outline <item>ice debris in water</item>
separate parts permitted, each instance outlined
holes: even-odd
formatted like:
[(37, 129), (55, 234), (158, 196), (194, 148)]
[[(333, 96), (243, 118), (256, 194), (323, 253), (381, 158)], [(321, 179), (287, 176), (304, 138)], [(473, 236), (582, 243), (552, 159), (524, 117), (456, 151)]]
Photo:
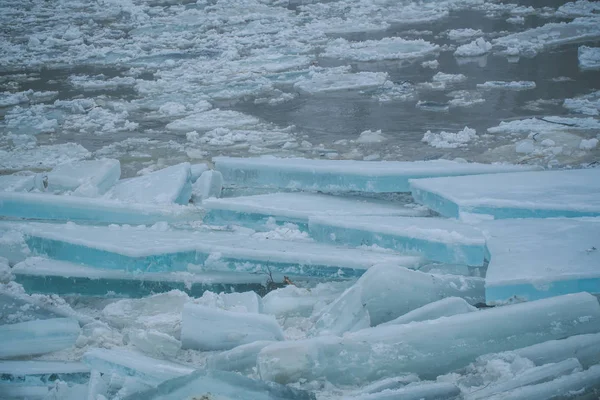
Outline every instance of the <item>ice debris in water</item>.
[(192, 185), (192, 199), (198, 200), (201, 202), (209, 198), (217, 198), (221, 196), (223, 184), (223, 179), (222, 175), (219, 171), (209, 170), (202, 173), (202, 174)]
[(437, 148), (450, 148), (466, 147), (471, 141), (477, 140), (478, 136), (475, 130), (468, 127), (456, 133), (443, 131), (439, 133), (435, 133), (428, 131), (423, 135), (422, 141), (429, 144), (431, 146)]
[(477, 88), (490, 89), (494, 89), (517, 90), (525, 90), (534, 89), (536, 86), (535, 82), (529, 81), (506, 82), (502, 81), (489, 81), (482, 84), (477, 84)]
[(469, 43), (459, 46), (454, 53), (455, 56), (460, 57), (474, 57), (481, 56), (489, 52), (492, 48), (492, 44), (486, 41), (482, 38), (479, 38)]
[(578, 56), (579, 64), (580, 68), (585, 69), (600, 69), (600, 48), (596, 47), (581, 46), (578, 50)]
[(423, 57), (438, 50), (440, 47), (424, 40), (407, 40), (397, 37), (392, 38), (384, 38), (378, 41), (372, 40), (357, 42), (349, 42), (342, 38), (334, 40), (326, 47), (323, 56), (328, 57), (347, 59), (358, 61), (384, 60), (388, 59), (395, 60), (409, 59)]

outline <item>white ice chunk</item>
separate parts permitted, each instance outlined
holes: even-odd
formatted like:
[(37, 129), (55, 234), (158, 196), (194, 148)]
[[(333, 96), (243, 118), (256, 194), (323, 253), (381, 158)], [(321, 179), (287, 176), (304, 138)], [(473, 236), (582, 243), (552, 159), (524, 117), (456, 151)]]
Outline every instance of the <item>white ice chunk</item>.
[(479, 38), (469, 43), (459, 46), (454, 53), (455, 56), (460, 57), (476, 57), (481, 56), (489, 52), (492, 48), (492, 44), (486, 41), (482, 38)]
[(256, 366), (257, 358), (260, 351), (265, 347), (275, 342), (272, 341), (256, 341), (254, 342), (238, 346), (230, 350), (223, 351), (207, 359), (207, 364), (208, 368), (228, 371), (247, 372)]
[(457, 41), (462, 40), (469, 39), (476, 36), (482, 36), (483, 32), (479, 29), (464, 28), (462, 29), (455, 29), (448, 31), (447, 35), (449, 39)]
[(542, 342), (574, 335), (598, 332), (600, 328), (600, 305), (595, 297), (586, 293), (580, 293), (490, 309), (475, 313), (467, 313), (445, 318), (402, 325), (393, 325), (370, 328), (347, 334), (342, 337), (320, 337), (298, 341), (273, 344), (264, 348), (259, 354), (257, 365), (261, 378), (278, 382), (295, 382), (301, 379), (326, 379), (333, 384), (358, 384), (410, 372), (415, 373), (426, 379), (436, 377), (467, 365), (477, 357), (486, 353), (512, 350)]
[(449, 297), (430, 303), (409, 312), (393, 320), (386, 322), (382, 325), (404, 324), (429, 320), (477, 311), (477, 309), (462, 298), (456, 297)]
[(240, 127), (256, 125), (259, 121), (257, 118), (237, 111), (214, 109), (207, 111), (198, 113), (172, 122), (166, 125), (167, 130), (184, 133), (194, 131), (207, 131), (218, 128), (240, 128)]
[(120, 164), (118, 160), (110, 159), (99, 159), (101, 160), (76, 161), (59, 165), (46, 175), (48, 180), (47, 187), (47, 191), (56, 192), (74, 191), (75, 194), (87, 197), (96, 197), (105, 193), (119, 180), (121, 173)]
[(518, 91), (523, 90), (528, 90), (536, 88), (535, 82), (531, 81), (514, 81), (510, 82), (500, 81), (488, 81), (482, 84), (477, 84), (477, 88), (488, 89), (493, 89), (514, 90)]
[(316, 306), (322, 302), (330, 302), (337, 298), (342, 290), (331, 288), (333, 284), (327, 284), (325, 287), (331, 290), (318, 291), (319, 288), (306, 289), (291, 285), (271, 291), (263, 297), (263, 312), (278, 317), (310, 317)]
[(378, 40), (355, 41), (351, 42), (341, 38), (335, 39), (327, 46), (322, 56), (336, 58), (358, 61), (389, 60), (395, 60), (412, 59), (426, 56), (438, 50), (439, 46), (426, 41), (422, 39), (414, 40), (408, 40), (397, 37), (388, 37)]
[(480, 176), (471, 176), (410, 180), (412, 196), (417, 202), (426, 206), (447, 217), (458, 218), (460, 213), (473, 213), (493, 215), (496, 219), (595, 216), (600, 215), (600, 197), (596, 195), (600, 190), (600, 169), (579, 169), (575, 170), (541, 171)]
[(363, 275), (356, 283), (322, 311), (315, 326), (324, 333), (328, 332), (339, 334), (362, 324), (364, 312), (368, 313), (371, 326), (375, 326), (395, 319), (432, 302), (448, 297), (463, 297), (473, 304), (483, 301), (483, 279), (451, 275), (438, 275), (425, 273), (395, 266), (380, 265), (372, 268)]
[(600, 115), (600, 91), (596, 91), (589, 94), (566, 99), (565, 99), (563, 103), (563, 107), (571, 111), (587, 115), (596, 116)]
[(595, 138), (591, 138), (593, 139), (582, 139), (580, 143), (579, 148), (582, 150), (591, 150), (597, 147), (599, 142), (599, 140)]
[(338, 192), (359, 191), (380, 193), (385, 192), (409, 192), (408, 179), (415, 178), (525, 171), (535, 168), (514, 165), (467, 163), (443, 160), (406, 162), (384, 161), (379, 162), (346, 160), (314, 160), (299, 158), (278, 158), (274, 157), (246, 158), (214, 157), (215, 166), (223, 175), (226, 186), (237, 185), (241, 186), (297, 189), (328, 192)]
[(197, 200), (202, 201), (209, 198), (216, 198), (220, 197), (223, 185), (223, 179), (222, 175), (219, 171), (209, 170), (203, 173), (192, 185), (192, 197)]
[(184, 306), (182, 320), (182, 328), (181, 337), (183, 347), (206, 351), (211, 350), (228, 350), (240, 345), (260, 340), (284, 340), (283, 333), (274, 317), (267, 315), (226, 311), (188, 303)]
[(188, 204), (191, 197), (192, 189), (190, 164), (186, 162), (172, 166), (138, 177), (122, 180), (109, 190), (104, 197), (108, 199), (117, 200), (134, 203), (168, 204), (175, 203), (184, 205)]
[(371, 90), (379, 88), (389, 79), (387, 73), (379, 72), (359, 72), (357, 73), (315, 73), (311, 75), (310, 79), (303, 78), (294, 84), (294, 88), (304, 93), (311, 94), (350, 90)]
[(600, 294), (600, 240), (600, 217), (587, 219), (546, 219), (504, 220), (483, 223), (481, 227), (488, 233), (487, 247), (491, 257), (486, 276), (486, 303), (500, 303), (514, 299), (525, 300), (534, 300), (547, 297), (583, 291)]
[(134, 377), (141, 382), (152, 386), (156, 386), (166, 380), (181, 376), (187, 375), (193, 372), (192, 368), (164, 360), (155, 359), (138, 353), (122, 349), (110, 349), (92, 348), (83, 355), (82, 361), (91, 368), (99, 371), (104, 374), (110, 374), (115, 373), (119, 375)]
[(52, 319), (30, 321), (14, 324), (9, 324), (0, 326), (0, 342), (4, 343), (0, 348), (0, 358), (7, 358), (34, 355), (48, 353), (64, 349), (74, 345), (76, 340), (80, 333), (79, 323), (75, 319), (67, 318), (50, 318)]
[(148, 330), (137, 329), (127, 332), (127, 338), (128, 344), (132, 345), (144, 353), (154, 357), (163, 358), (174, 358), (181, 347), (181, 342), (172, 336), (165, 333), (150, 329)]
[(578, 50), (578, 55), (579, 65), (581, 69), (600, 69), (600, 47), (595, 47), (581, 46)]
[(427, 143), (431, 146), (437, 148), (455, 148), (464, 147), (469, 143), (477, 139), (478, 137), (475, 130), (468, 127), (456, 133), (443, 131), (439, 133), (434, 133), (430, 131), (426, 131), (421, 141)]

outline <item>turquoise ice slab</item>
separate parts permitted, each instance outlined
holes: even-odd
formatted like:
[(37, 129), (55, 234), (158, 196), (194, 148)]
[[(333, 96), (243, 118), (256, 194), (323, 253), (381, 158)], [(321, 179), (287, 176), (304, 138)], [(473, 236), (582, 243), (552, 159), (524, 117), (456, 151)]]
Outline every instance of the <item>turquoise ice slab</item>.
[(0, 359), (48, 353), (64, 349), (73, 345), (79, 335), (80, 331), (79, 323), (75, 319), (67, 318), (51, 318), (53, 319), (36, 320), (0, 326), (0, 341), (3, 345), (0, 348)]
[(387, 201), (354, 197), (349, 198), (312, 193), (277, 193), (248, 196), (224, 198), (210, 198), (203, 201), (202, 206), (208, 210), (204, 220), (208, 224), (223, 225), (233, 223), (259, 229), (264, 229), (264, 225), (271, 219), (278, 223), (292, 222), (299, 225), (301, 229), (307, 229), (309, 216), (344, 216), (363, 215), (418, 216), (427, 216), (430, 212), (423, 208), (410, 208), (400, 204)]
[(534, 169), (534, 167), (456, 162), (444, 160), (405, 162), (387, 161), (376, 162), (347, 160), (315, 160), (299, 158), (280, 158), (272, 157), (248, 158), (214, 157), (215, 168), (222, 173), (225, 186), (284, 188), (289, 189), (329, 192), (363, 192), (376, 193), (409, 192), (409, 179), (416, 178), (525, 171)]
[(309, 232), (312, 237), (319, 241), (357, 246), (364, 245), (369, 246), (374, 245), (408, 254), (418, 255), (428, 260), (452, 264), (462, 264), (472, 266), (483, 266), (485, 254), (485, 238), (479, 229), (455, 220), (440, 218), (397, 217), (393, 216), (353, 216), (351, 217), (311, 217), (309, 221)]
[(190, 206), (166, 205), (136, 204), (110, 200), (72, 196), (63, 196), (40, 193), (24, 193), (0, 192), (0, 216), (27, 219), (63, 221), (71, 221), (102, 224), (116, 223), (121, 224), (153, 224), (159, 221), (167, 221), (171, 222), (188, 220), (198, 220), (202, 218), (202, 212), (198, 208)]
[(34, 253), (56, 259), (105, 269), (146, 272), (164, 272), (187, 271), (189, 264), (199, 265), (203, 271), (227, 271), (264, 273), (270, 270), (275, 273), (323, 277), (338, 277), (359, 276), (372, 265), (383, 263), (415, 268), (421, 264), (421, 257), (347, 248), (308, 241), (288, 241), (257, 238), (243, 234), (226, 232), (168, 230), (164, 231), (144, 227), (94, 226), (82, 226), (71, 223), (63, 224), (51, 224), (35, 223), (21, 224), (5, 222), (0, 224), (0, 229), (12, 229), (24, 234), (26, 243)]
[(595, 294), (600, 294), (600, 218), (553, 218), (549, 219), (498, 220), (486, 222), (480, 225), (487, 235), (487, 247), (491, 257), (486, 276), (486, 300), (488, 304), (500, 303), (513, 299), (534, 300), (584, 291)]
[(71, 383), (87, 383), (90, 375), (90, 368), (84, 364), (77, 362), (53, 361), (39, 361), (0, 361), (0, 381), (4, 383), (9, 383), (18, 385), (39, 386), (44, 386), (50, 384), (54, 381), (59, 380)]
[(266, 275), (234, 272), (223, 272), (207, 271), (196, 274), (188, 272), (175, 272), (133, 273), (120, 270), (111, 270), (95, 268), (67, 262), (47, 259), (39, 257), (31, 257), (13, 267), (13, 273), (16, 282), (20, 283), (28, 293), (37, 293), (67, 295), (77, 294), (81, 295), (98, 296), (140, 297), (172, 290), (181, 290), (194, 297), (200, 297), (207, 290), (217, 293), (254, 291), (258, 293), (265, 292)]
[(415, 201), (428, 207), (446, 217), (457, 218), (463, 213), (472, 213), (492, 215), (495, 219), (526, 218), (575, 217), (600, 216), (600, 169), (588, 169), (549, 171), (542, 171), (442, 178), (416, 179), (410, 181), (410, 190)]
[(154, 399), (169, 400), (214, 398), (219, 399), (258, 400), (316, 400), (315, 396), (308, 392), (288, 387), (271, 382), (267, 382), (251, 379), (236, 373), (212, 370), (198, 370), (189, 375), (166, 381), (154, 389), (127, 397), (125, 400), (150, 400)]

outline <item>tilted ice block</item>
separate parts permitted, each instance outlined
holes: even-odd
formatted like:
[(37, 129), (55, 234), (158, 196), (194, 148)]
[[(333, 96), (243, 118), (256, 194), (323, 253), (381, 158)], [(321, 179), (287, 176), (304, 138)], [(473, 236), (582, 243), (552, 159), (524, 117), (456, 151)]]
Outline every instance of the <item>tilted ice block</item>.
[(317, 160), (298, 158), (281, 158), (271, 157), (249, 158), (214, 157), (215, 168), (222, 173), (226, 186), (233, 186), (281, 188), (328, 192), (348, 192), (352, 191), (378, 193), (395, 192), (410, 192), (408, 179), (417, 178), (526, 171), (534, 167), (456, 162), (444, 160), (406, 162), (384, 161), (379, 162), (346, 160)]
[(578, 170), (540, 171), (479, 176), (470, 176), (411, 180), (410, 189), (414, 199), (419, 203), (428, 207), (447, 217), (458, 218), (462, 212), (492, 215), (495, 219), (600, 216), (600, 197), (596, 195), (600, 190), (600, 169), (580, 169)]
[(273, 316), (251, 313), (245, 313), (229, 311), (188, 303), (183, 307), (181, 339), (183, 347), (205, 351), (216, 350), (228, 350), (243, 344), (247, 344), (260, 340), (283, 340), (284, 338), (282, 330)]
[(192, 193), (191, 170), (190, 164), (186, 162), (172, 166), (138, 177), (121, 180), (105, 194), (105, 198), (127, 202), (138, 203), (163, 204), (170, 204), (175, 203), (184, 205), (188, 204)]
[(481, 228), (488, 232), (487, 247), (491, 257), (486, 276), (486, 302), (490, 304), (503, 302), (513, 299), (533, 300), (553, 296), (584, 291), (600, 295), (600, 248), (598, 238), (600, 238), (600, 218), (568, 219), (558, 219), (533, 219), (492, 221), (481, 224)]
[(398, 325), (429, 320), (477, 311), (477, 308), (471, 305), (463, 299), (458, 297), (449, 297), (428, 304), (407, 313), (393, 320), (387, 322), (381, 325)]
[(132, 273), (120, 270), (100, 269), (72, 263), (36, 257), (32, 257), (14, 266), (13, 271), (15, 281), (21, 284), (27, 292), (66, 295), (109, 296), (141, 297), (157, 293), (167, 292), (171, 290), (180, 290), (194, 297), (202, 296), (206, 291), (221, 292), (230, 292), (265, 291), (266, 277), (257, 274), (228, 272), (206, 271), (198, 274), (187, 272), (155, 273)]
[(57, 379), (67, 382), (76, 383), (86, 383), (90, 375), (90, 368), (84, 364), (79, 362), (49, 361), (0, 361), (0, 373), (3, 377), (2, 380), (6, 380), (23, 385), (47, 385)]
[(418, 383), (410, 384), (402, 388), (394, 390), (387, 390), (377, 393), (355, 397), (351, 398), (357, 400), (396, 400), (400, 399), (405, 400), (449, 400), (458, 399), (461, 392), (459, 388), (453, 384), (444, 382), (422, 383)]
[(216, 198), (220, 197), (223, 185), (223, 179), (222, 175), (219, 171), (209, 170), (203, 173), (192, 185), (192, 195), (195, 201), (203, 201), (209, 198)]
[(414, 209), (391, 203), (391, 202), (368, 199), (341, 197), (299, 192), (300, 193), (279, 193), (205, 200), (202, 205), (208, 212), (203, 221), (210, 224), (227, 224), (231, 223), (260, 228), (272, 217), (277, 222), (292, 222), (307, 228), (309, 216), (355, 216), (360, 215), (411, 216), (426, 216), (428, 211), (421, 209)]
[(122, 349), (110, 349), (92, 348), (83, 355), (82, 361), (91, 368), (105, 374), (115, 373), (119, 375), (135, 377), (139, 381), (155, 387), (162, 382), (166, 380), (190, 374), (195, 370), (186, 366), (164, 360), (159, 360), (134, 352)]
[(315, 325), (319, 334), (341, 335), (347, 332), (352, 332), (366, 328), (372, 325), (368, 309), (363, 302), (363, 289), (361, 285), (354, 285), (343, 293), (342, 295), (324, 309), (321, 314)]
[(512, 379), (494, 384), (475, 391), (465, 396), (465, 400), (474, 400), (487, 399), (494, 395), (510, 391), (514, 389), (550, 381), (565, 375), (581, 371), (582, 367), (578, 360), (574, 358), (570, 358), (560, 362), (543, 365), (526, 370)]
[(209, 166), (208, 165), (204, 163), (199, 163), (201, 164), (191, 164), (190, 168), (191, 174), (191, 179), (192, 183), (197, 181), (197, 180), (204, 172), (209, 170)]
[(192, 220), (201, 218), (200, 210), (194, 207), (186, 207), (173, 205), (165, 206), (146, 204), (131, 204), (118, 201), (70, 196), (64, 196), (36, 193), (18, 193), (0, 192), (0, 216), (30, 219), (92, 222), (99, 224), (109, 224), (113, 223), (137, 225), (142, 224), (151, 224), (161, 221), (171, 221)]
[(256, 341), (251, 343), (240, 345), (230, 350), (221, 352), (211, 357), (207, 360), (207, 367), (210, 369), (224, 370), (229, 371), (245, 372), (249, 371), (256, 366), (256, 363), (259, 352), (265, 347), (273, 343), (273, 341)]
[(77, 194), (87, 197), (95, 197), (106, 193), (119, 179), (121, 174), (120, 161), (113, 159), (103, 159), (99, 160), (95, 160), (75, 161), (59, 165), (46, 174), (47, 180), (47, 190), (51, 192), (57, 192), (73, 191)]
[(4, 345), (0, 347), (0, 358), (7, 358), (48, 353), (64, 349), (74, 345), (80, 333), (79, 323), (75, 320), (70, 318), (51, 318), (53, 319), (37, 320), (0, 326), (0, 337), (1, 341)]
[(409, 312), (432, 302), (448, 297), (463, 297), (471, 303), (483, 302), (484, 283), (483, 279), (452, 275), (437, 275), (415, 271), (392, 265), (378, 265), (370, 269), (356, 282), (354, 286), (345, 291), (341, 296), (323, 310), (315, 326), (322, 330), (328, 330), (347, 320), (349, 315), (360, 315), (360, 310), (356, 307), (361, 306), (365, 308), (370, 318), (370, 325), (375, 326), (394, 319)]
[(600, 365), (595, 365), (584, 371), (578, 372), (568, 375), (562, 376), (549, 382), (540, 383), (535, 385), (531, 385), (504, 392), (488, 397), (487, 400), (531, 400), (529, 399), (543, 400), (571, 398), (575, 395), (582, 396), (577, 398), (588, 398), (584, 395), (591, 394), (595, 399), (600, 389)]
[(600, 69), (600, 48), (596, 47), (580, 46), (578, 49), (578, 55), (579, 67), (584, 70), (589, 69)]
[(579, 293), (501, 307), (439, 319), (402, 325), (381, 326), (347, 334), (342, 337), (321, 337), (293, 342), (282, 342), (265, 347), (259, 354), (257, 365), (262, 379), (280, 382), (293, 382), (303, 378), (309, 380), (324, 378), (335, 384), (358, 384), (409, 372), (413, 372), (426, 379), (431, 379), (466, 365), (479, 356), (487, 353), (512, 350), (550, 340), (600, 331), (600, 305), (595, 297), (586, 293)]
[(239, 374), (225, 371), (198, 370), (189, 375), (164, 382), (155, 389), (135, 394), (123, 400), (155, 400), (208, 399), (223, 400), (227, 399), (250, 400), (316, 400), (315, 396), (311, 393), (276, 384), (271, 382), (266, 382), (250, 379)]
[(394, 264), (415, 268), (422, 262), (420, 257), (357, 249), (351, 249), (310, 242), (298, 242), (253, 238), (247, 235), (228, 232), (184, 231), (160, 231), (148, 228), (87, 226), (71, 224), (49, 224), (35, 223), (21, 224), (0, 222), (0, 228), (10, 228), (23, 233), (27, 244), (32, 251), (59, 260), (86, 264), (96, 268), (149, 272), (186, 271), (189, 263), (201, 265), (203, 270), (266, 273), (269, 269), (275, 273), (329, 277), (360, 276), (365, 270), (378, 263)]
[(480, 266), (484, 265), (485, 249), (485, 238), (480, 230), (455, 220), (439, 218), (425, 218), (382, 216), (350, 216), (346, 217), (309, 217), (309, 234), (318, 241), (355, 246), (368, 245), (375, 245), (408, 254), (418, 255), (433, 261), (451, 264), (462, 264), (472, 266)]

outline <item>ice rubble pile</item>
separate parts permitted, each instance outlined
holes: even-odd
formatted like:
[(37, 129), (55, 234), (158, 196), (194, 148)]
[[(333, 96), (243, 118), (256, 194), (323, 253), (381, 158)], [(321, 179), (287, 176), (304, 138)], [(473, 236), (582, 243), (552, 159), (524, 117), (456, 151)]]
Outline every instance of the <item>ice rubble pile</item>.
[(318, 381), (327, 380), (331, 398), (372, 399), (502, 399), (553, 398), (575, 392), (592, 395), (600, 390), (600, 303), (600, 242), (600, 169), (540, 171), (530, 167), (445, 161), (411, 162), (373, 162), (264, 158), (243, 159), (215, 157), (215, 169), (184, 163), (133, 178), (121, 179), (118, 160), (100, 160), (65, 163), (46, 173), (19, 174), (0, 178), (0, 340), (0, 393), (7, 398), (58, 399), (178, 399), (183, 398), (314, 399)]

